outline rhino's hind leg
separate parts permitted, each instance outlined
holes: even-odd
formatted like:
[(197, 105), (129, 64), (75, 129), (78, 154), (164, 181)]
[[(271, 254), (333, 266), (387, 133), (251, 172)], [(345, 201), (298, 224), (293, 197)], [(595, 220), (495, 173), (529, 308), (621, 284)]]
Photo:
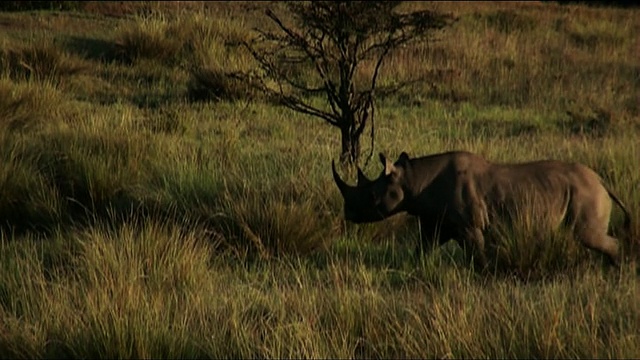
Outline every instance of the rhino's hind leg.
[(581, 242), (587, 247), (597, 251), (607, 256), (611, 264), (619, 268), (620, 262), (619, 245), (617, 239), (610, 236), (601, 230), (597, 231), (592, 231), (586, 230), (579, 233), (578, 236)]
[(597, 251), (607, 256), (610, 262), (618, 268), (620, 264), (619, 245), (617, 239), (607, 235), (612, 207), (611, 199), (603, 187), (597, 194), (593, 194), (593, 203), (582, 203), (583, 209), (576, 209), (575, 213), (581, 214), (575, 218), (577, 218), (574, 229), (577, 237), (586, 247)]
[(486, 269), (488, 264), (485, 249), (485, 240), (482, 231), (478, 228), (472, 228), (465, 231), (464, 236), (464, 240), (462, 241), (463, 247), (468, 263), (473, 263), (475, 268), (482, 271)]

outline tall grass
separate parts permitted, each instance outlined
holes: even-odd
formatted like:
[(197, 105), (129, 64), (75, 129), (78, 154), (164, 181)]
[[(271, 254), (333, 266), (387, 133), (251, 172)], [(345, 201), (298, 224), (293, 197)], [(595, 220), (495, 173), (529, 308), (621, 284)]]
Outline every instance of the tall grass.
[(497, 219), (487, 233), (487, 249), (493, 262), (492, 269), (498, 273), (504, 272), (529, 280), (561, 273), (576, 267), (587, 259), (585, 246), (566, 229), (556, 227), (561, 220), (563, 214), (550, 211), (545, 207), (550, 199), (542, 196), (525, 195), (524, 200), (527, 206), (521, 209), (512, 209), (506, 214), (497, 214)]
[(60, 46), (56, 44), (53, 38), (48, 38), (28, 41), (24, 44), (17, 45), (10, 43), (5, 43), (0, 54), (0, 67), (4, 76), (10, 77), (14, 79), (30, 79), (38, 81), (46, 81), (56, 83), (61, 83), (71, 76), (81, 73), (86, 70), (88, 65), (79, 58), (64, 51)]
[(0, 127), (4, 135), (9, 131), (25, 131), (32, 130), (47, 126), (56, 121), (57, 117), (61, 115), (57, 110), (58, 105), (62, 98), (59, 91), (50, 83), (46, 83), (41, 85), (33, 83), (18, 83), (3, 77), (0, 81)]
[[(0, 340), (4, 357), (42, 357), (61, 356), (84, 357), (234, 356), (243, 357), (514, 357), (637, 357), (637, 289), (634, 272), (626, 266), (617, 277), (590, 267), (551, 281), (527, 282), (481, 279), (461, 268), (441, 263), (437, 269), (425, 264), (409, 270), (394, 269), (382, 262), (375, 266), (334, 255), (314, 263), (303, 257), (246, 266), (214, 253), (204, 231), (184, 223), (181, 227), (148, 223), (140, 227), (128, 225), (112, 230), (98, 227), (66, 234), (58, 233), (53, 238), (58, 256), (47, 262), (43, 243), (27, 237), (11, 243), (3, 242), (3, 330)], [(439, 276), (443, 286), (434, 286), (433, 275)]]
[[(49, 37), (31, 28), (14, 27), (5, 37), (0, 84), (0, 358), (97, 357), (253, 357), (364, 358), (591, 357), (640, 358), (640, 316), (636, 240), (640, 240), (640, 216), (638, 124), (637, 11), (526, 3), (437, 3), (429, 6), (456, 13), (461, 19), (436, 42), (403, 50), (386, 65), (385, 82), (428, 70), (434, 82), (378, 101), (375, 149), (395, 159), (403, 150), (414, 156), (456, 149), (472, 150), (493, 161), (508, 162), (550, 158), (581, 162), (595, 169), (632, 212), (632, 234), (623, 233), (621, 212), (614, 207), (612, 229), (627, 256), (620, 269), (605, 268), (567, 233), (534, 229), (546, 212), (533, 206), (515, 215), (516, 221), (493, 228), (492, 258), (496, 266), (486, 274), (472, 271), (453, 241), (420, 258), (413, 255), (419, 236), (415, 219), (400, 215), (376, 224), (354, 225), (342, 221), (342, 199), (329, 173), (331, 159), (338, 157), (339, 135), (322, 121), (282, 110), (244, 91), (241, 84), (206, 82), (228, 70), (251, 69), (250, 60), (227, 44), (252, 35), (250, 28), (265, 25), (263, 17), (245, 14), (248, 4), (198, 4), (167, 12), (157, 9), (107, 21), (94, 14), (39, 14), (28, 24), (48, 27)], [(118, 49), (120, 57), (84, 54), (72, 45), (106, 46), (97, 54)], [(373, 160), (363, 168), (370, 177), (378, 177), (382, 166)], [(0, 14), (15, 25), (23, 14)], [(14, 44), (31, 37), (24, 49)], [(41, 50), (48, 56), (26, 57)], [(37, 72), (24, 72), (23, 62)]]
[(442, 41), (402, 52), (391, 61), (388, 74), (393, 78), (407, 76), (415, 73), (435, 70), (434, 84), (424, 92), (413, 92), (420, 97), (430, 94), (435, 97), (460, 101), (469, 101), (485, 105), (498, 105), (544, 109), (548, 111), (565, 111), (576, 105), (613, 112), (615, 116), (627, 120), (626, 109), (634, 119), (637, 115), (637, 80), (638, 70), (633, 55), (637, 42), (637, 25), (633, 21), (636, 14), (622, 10), (603, 11), (581, 7), (564, 7), (533, 4), (472, 5), (459, 7), (453, 4), (438, 4), (441, 10), (455, 11), (461, 20), (449, 31), (449, 35), (440, 37)]

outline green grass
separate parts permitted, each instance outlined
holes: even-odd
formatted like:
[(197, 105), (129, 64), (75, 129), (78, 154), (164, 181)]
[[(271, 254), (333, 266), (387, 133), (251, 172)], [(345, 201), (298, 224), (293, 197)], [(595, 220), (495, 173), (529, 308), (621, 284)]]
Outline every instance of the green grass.
[(280, 261), (237, 263), (235, 255), (215, 254), (206, 231), (184, 224), (180, 226), (149, 224), (139, 227), (126, 224), (115, 231), (98, 227), (54, 236), (45, 244), (32, 238), (21, 238), (19, 242), (3, 243), (3, 329), (1, 341), (4, 356), (19, 357), (93, 357), (261, 356), (272, 357), (417, 357), (426, 355), (461, 358), (473, 354), (480, 357), (634, 357), (637, 353), (637, 289), (636, 273), (626, 265), (619, 274), (605, 273), (591, 264), (548, 280), (524, 282), (510, 278), (482, 278), (452, 263), (395, 263), (384, 258), (403, 251), (402, 246), (372, 246), (368, 251), (379, 251), (378, 259), (363, 260), (356, 250), (317, 257), (290, 257)]
[[(0, 43), (0, 358), (157, 358), (284, 357), (329, 358), (533, 358), (640, 358), (640, 292), (637, 266), (640, 236), (640, 155), (639, 68), (637, 58), (638, 11), (536, 3), (437, 3), (432, 5), (460, 16), (458, 24), (440, 35), (440, 41), (407, 49), (389, 60), (382, 82), (428, 70), (434, 82), (377, 101), (375, 150), (395, 159), (403, 150), (414, 156), (457, 149), (475, 151), (494, 161), (521, 161), (550, 158), (581, 162), (595, 169), (632, 214), (632, 234), (623, 233), (621, 212), (614, 208), (612, 228), (621, 242), (625, 259), (620, 271), (603, 266), (600, 256), (582, 248), (565, 232), (533, 231), (541, 211), (519, 213), (518, 222), (493, 228), (493, 269), (486, 274), (470, 270), (458, 245), (452, 241), (420, 258), (413, 257), (418, 235), (416, 220), (402, 214), (377, 224), (355, 225), (342, 221), (342, 200), (329, 172), (331, 160), (339, 157), (339, 133), (326, 124), (273, 105), (219, 74), (252, 67), (249, 57), (228, 44), (251, 36), (253, 26), (267, 26), (259, 3), (134, 3), (115, 12), (110, 4), (90, 3), (76, 12), (0, 12), (0, 21), (6, 29)], [(381, 168), (375, 157), (363, 169), (371, 177), (378, 176)], [(365, 154), (370, 150), (369, 139), (363, 139)]]

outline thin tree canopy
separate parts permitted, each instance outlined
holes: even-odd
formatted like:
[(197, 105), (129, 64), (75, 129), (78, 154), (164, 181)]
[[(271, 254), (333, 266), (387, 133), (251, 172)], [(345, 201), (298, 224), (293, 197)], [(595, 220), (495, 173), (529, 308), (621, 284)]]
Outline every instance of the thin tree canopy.
[[(259, 35), (253, 41), (244, 43), (259, 65), (259, 71), (251, 74), (236, 74), (260, 88), (272, 98), (292, 110), (320, 118), (340, 129), (342, 142), (341, 161), (349, 163), (357, 163), (360, 153), (360, 138), (369, 122), (371, 126), (372, 152), (374, 135), (374, 101), (376, 96), (394, 92), (411, 83), (424, 80), (420, 78), (399, 80), (392, 85), (380, 86), (377, 82), (385, 60), (389, 54), (411, 42), (430, 39), (433, 32), (449, 25), (455, 20), (451, 14), (442, 14), (429, 10), (406, 12), (399, 11), (403, 2), (377, 1), (315, 1), (311, 2), (292, 2), (283, 4), (286, 11), (283, 15), (269, 9), (265, 14), (275, 25), (275, 30), (257, 29)], [(317, 100), (319, 94), (326, 99), (326, 103), (319, 104)]]

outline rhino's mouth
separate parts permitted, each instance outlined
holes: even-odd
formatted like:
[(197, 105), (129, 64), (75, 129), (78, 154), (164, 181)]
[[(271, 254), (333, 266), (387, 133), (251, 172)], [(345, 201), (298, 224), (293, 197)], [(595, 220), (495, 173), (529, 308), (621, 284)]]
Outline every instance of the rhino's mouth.
[(358, 224), (363, 223), (368, 223), (381, 221), (385, 219), (385, 217), (377, 208), (373, 208), (365, 213), (360, 212), (349, 209), (345, 209), (345, 220)]

